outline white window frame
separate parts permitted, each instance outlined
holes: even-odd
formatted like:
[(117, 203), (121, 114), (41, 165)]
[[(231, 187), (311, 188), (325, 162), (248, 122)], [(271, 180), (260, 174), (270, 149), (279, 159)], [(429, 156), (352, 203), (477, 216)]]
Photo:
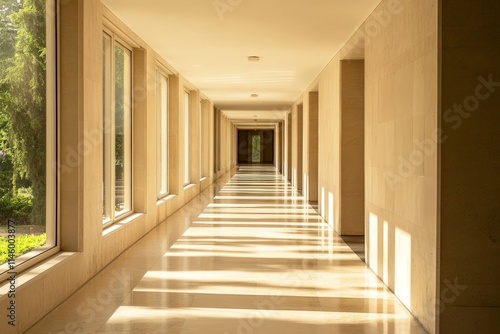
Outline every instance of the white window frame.
[[(103, 228), (107, 227), (118, 221), (127, 217), (133, 213), (133, 165), (132, 161), (133, 153), (133, 98), (132, 94), (133, 80), (133, 48), (111, 30), (107, 28), (103, 28), (103, 40), (106, 36), (110, 38), (110, 66), (109, 71), (110, 85), (107, 91), (109, 99), (103, 96), (104, 102), (103, 109), (104, 139), (103, 148), (105, 153), (103, 155), (103, 185), (108, 191), (104, 194), (103, 199), (105, 207), (105, 212), (110, 216), (103, 216)], [(119, 46), (129, 53), (130, 57), (128, 62), (129, 74), (129, 84), (128, 95), (126, 86), (124, 101), (128, 101), (128, 107), (125, 103), (125, 111), (129, 117), (124, 117), (124, 131), (125, 135), (123, 143), (124, 145), (124, 177), (125, 181), (124, 186), (124, 195), (125, 209), (122, 211), (117, 211), (115, 206), (116, 200), (116, 174), (115, 176), (116, 165), (115, 156), (116, 158), (115, 143), (116, 137), (115, 132), (116, 128), (115, 119), (116, 113), (114, 100), (115, 96), (115, 47)]]

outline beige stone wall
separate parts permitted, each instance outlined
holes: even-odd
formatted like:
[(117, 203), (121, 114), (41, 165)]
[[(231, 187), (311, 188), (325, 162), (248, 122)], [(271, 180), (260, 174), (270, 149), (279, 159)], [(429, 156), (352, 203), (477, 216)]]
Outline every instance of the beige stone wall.
[(500, 188), (500, 130), (500, 1), (486, 0), (481, 1), (465, 0), (458, 1), (442, 0), (441, 33), (442, 50), (440, 120), (443, 131), (441, 147), (440, 230), (439, 287), (441, 304), (439, 325), (440, 333), (497, 333), (500, 327), (500, 274), (498, 257), (500, 253), (500, 220), (499, 216)]
[(291, 114), (291, 141), (292, 139), (291, 154), (292, 159), (291, 168), (291, 182), (293, 186), (299, 193), (303, 194), (303, 190), (304, 160), (304, 145), (303, 134), (304, 130), (303, 121), (304, 120), (303, 103), (301, 102), (296, 104), (292, 107)]
[[(297, 170), (296, 180), (298, 188), (307, 201), (318, 201), (318, 170), (318, 100), (317, 91), (312, 91), (312, 88), (307, 90), (295, 104), (295, 108), (296, 112), (295, 117), (296, 121), (294, 126), (296, 130), (294, 137), (297, 144), (298, 145), (294, 146), (297, 161), (295, 163)], [(317, 81), (313, 84), (317, 85)], [(301, 172), (299, 175), (299, 168)]]
[[(437, 213), (438, 157), (434, 134), (438, 128), (438, 31), (437, 27), (438, 3), (434, 0), (400, 1), (398, 6), (390, 8), (393, 1), (383, 1), (376, 11), (383, 11), (392, 19), (378, 34), (366, 41), (365, 60), (366, 79), (365, 150), (365, 175), (367, 259), (371, 269), (379, 275), (401, 300), (431, 333), (436, 333), (436, 321), (437, 239)], [(365, 24), (365, 29), (379, 21), (373, 15)], [(423, 142), (434, 146), (429, 149), (424, 148)]]
[(320, 213), (336, 231), (340, 231), (340, 125), (340, 58), (338, 54), (332, 60), (325, 69), (319, 76), (319, 126), (318, 130), (319, 138), (318, 148), (319, 156), (318, 177), (319, 181), (318, 186), (318, 197)]
[[(191, 199), (214, 180), (213, 159), (214, 128), (213, 103), (207, 100), (203, 104), (205, 148), (203, 152), (205, 181), (200, 182), (199, 100), (203, 97), (198, 90), (188, 82), (136, 35), (124, 25), (97, 0), (68, 0), (61, 5), (60, 122), (60, 162), (64, 169), (60, 176), (60, 227), (61, 253), (50, 259), (18, 275), (16, 301), (18, 310), (16, 327), (0, 325), (0, 333), (22, 333), (73, 293), (121, 253)], [(104, 25), (110, 30), (118, 33), (133, 49), (133, 92), (134, 96), (133, 113), (133, 215), (126, 219), (127, 224), (117, 224), (104, 231), (102, 225), (102, 63), (102, 33)], [(156, 73), (158, 65), (170, 73), (169, 134), (170, 184), (171, 196), (166, 199), (157, 200), (157, 106)], [(192, 91), (192, 101), (191, 186), (183, 188), (183, 91), (186, 87)], [(227, 145), (224, 153), (227, 158), (226, 165), (235, 165), (230, 153), (232, 136), (221, 140)], [(9, 301), (6, 295), (7, 289), (5, 285), (0, 287), (0, 307), (5, 310)], [(229, 136), (234, 132), (226, 120), (225, 127)]]

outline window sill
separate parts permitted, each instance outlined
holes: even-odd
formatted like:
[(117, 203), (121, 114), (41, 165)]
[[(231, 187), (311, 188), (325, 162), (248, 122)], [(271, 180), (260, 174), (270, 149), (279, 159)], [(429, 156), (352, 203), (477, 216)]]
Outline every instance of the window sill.
[(205, 176), (201, 178), (200, 181), (201, 182), (202, 182), (208, 179), (208, 178), (209, 177)]
[(186, 185), (185, 185), (183, 189), (183, 190), (187, 190), (191, 188), (196, 186), (196, 184), (191, 183)]
[(111, 225), (103, 229), (102, 236), (107, 236), (113, 233), (114, 232), (119, 230), (123, 228), (139, 218), (145, 214), (142, 213), (136, 213), (126, 217), (121, 220), (119, 220)]
[[(19, 290), (24, 284), (28, 284), (29, 282), (44, 276), (48, 272), (53, 268), (61, 264), (77, 254), (79, 253), (71, 252), (60, 252), (55, 255), (43, 261), (39, 264), (21, 273), (16, 275), (16, 290)], [(8, 294), (10, 289), (10, 284), (8, 281), (4, 284), (0, 285), (0, 298), (1, 298)]]
[(177, 197), (177, 194), (172, 194), (168, 195), (162, 198), (157, 200), (156, 205), (157, 203), (157, 206), (161, 205)]

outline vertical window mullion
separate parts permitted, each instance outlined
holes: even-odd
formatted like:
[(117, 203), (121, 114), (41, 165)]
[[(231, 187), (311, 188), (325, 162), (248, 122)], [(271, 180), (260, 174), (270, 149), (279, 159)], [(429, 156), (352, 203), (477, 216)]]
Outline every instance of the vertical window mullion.
[(111, 222), (114, 216), (112, 198), (113, 189), (112, 184), (113, 175), (111, 171), (112, 157), (113, 154), (112, 149), (113, 124), (112, 119), (113, 109), (114, 109), (112, 104), (114, 91), (112, 83), (113, 73), (113, 45), (111, 36), (104, 34), (103, 43), (104, 53), (103, 60), (104, 64), (103, 79), (103, 159), (103, 202), (103, 223), (106, 224)]
[(123, 140), (124, 142), (124, 187), (123, 191), (125, 212), (129, 212), (132, 207), (132, 200), (131, 196), (132, 192), (132, 116), (132, 73), (131, 69), (132, 63), (132, 55), (131, 51), (124, 48), (125, 55), (129, 56), (125, 57), (124, 66), (124, 77), (125, 81), (124, 86), (124, 136)]

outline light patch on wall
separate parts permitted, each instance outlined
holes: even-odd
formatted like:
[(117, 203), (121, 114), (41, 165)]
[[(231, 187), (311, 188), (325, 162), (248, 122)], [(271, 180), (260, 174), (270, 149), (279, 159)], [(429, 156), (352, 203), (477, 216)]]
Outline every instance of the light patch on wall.
[(389, 263), (388, 265), (389, 257), (389, 224), (388, 222), (384, 220), (383, 229), (383, 280), (386, 285), (390, 284), (389, 283)]
[(325, 217), (325, 188), (323, 187), (321, 188), (320, 203), (320, 214), (324, 219)]
[(334, 232), (333, 228), (329, 228), (328, 231), (328, 250), (329, 254), (333, 254), (334, 246)]
[(368, 248), (369, 252), (368, 256), (370, 268), (378, 275), (378, 216), (375, 214), (370, 212), (369, 217), (369, 239)]
[(395, 293), (405, 306), (411, 309), (411, 236), (406, 232), (398, 228), (397, 228), (395, 232)]
[(329, 192), (328, 195), (328, 221), (330, 225), (334, 228), (335, 228), (334, 213), (335, 206), (334, 201), (334, 197), (333, 193)]
[(321, 222), (319, 226), (321, 230), (321, 247), (322, 251), (324, 251), (326, 246), (325, 239), (326, 239), (326, 235), (325, 231), (327, 226), (327, 224), (323, 224)]
[(303, 185), (303, 190), (304, 188), (303, 194), (305, 198), (305, 201), (308, 202), (309, 200), (309, 178), (307, 174), (305, 172), (303, 175), (304, 184)]

